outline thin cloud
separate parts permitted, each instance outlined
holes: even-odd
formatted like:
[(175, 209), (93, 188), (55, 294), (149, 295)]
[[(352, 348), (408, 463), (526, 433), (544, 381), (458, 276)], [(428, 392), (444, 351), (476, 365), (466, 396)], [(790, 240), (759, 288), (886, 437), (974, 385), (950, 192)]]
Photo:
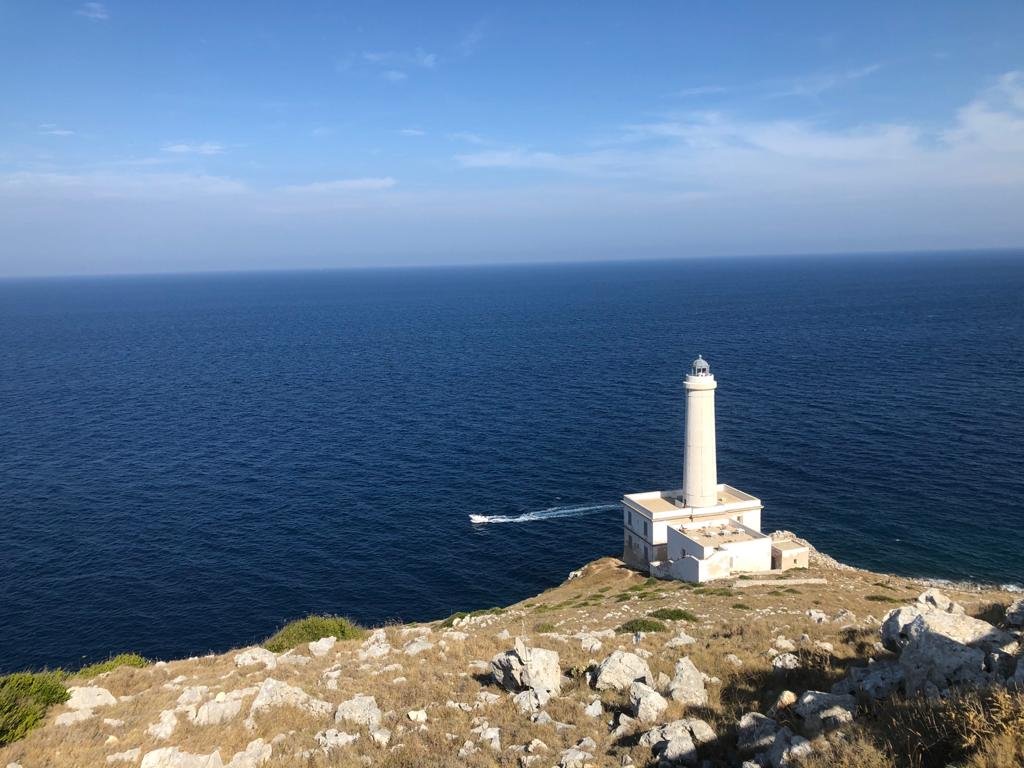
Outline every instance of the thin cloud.
[(39, 132), (44, 135), (61, 136), (61, 137), (74, 135), (75, 131), (61, 128), (56, 124), (43, 124), (39, 126)]
[(406, 80), (408, 76), (405, 72), (398, 70), (387, 70), (381, 73), (381, 77), (386, 80), (393, 83), (401, 82)]
[(398, 183), (393, 177), (365, 177), (359, 178), (342, 179), (299, 185), (291, 185), (280, 188), (284, 192), (291, 195), (302, 194), (322, 194), (345, 193), (367, 191), (378, 191), (392, 188)]
[(457, 45), (457, 49), (462, 56), (471, 56), (476, 52), (485, 37), (485, 32), (486, 24), (482, 19), (473, 24), (463, 35)]
[(775, 81), (774, 90), (768, 94), (768, 98), (797, 97), (816, 97), (826, 92), (875, 74), (882, 69), (882, 64), (873, 64), (860, 68), (839, 72), (819, 73), (798, 78), (782, 83)]
[(176, 154), (190, 154), (206, 156), (218, 155), (224, 153), (224, 147), (220, 144), (212, 142), (204, 142), (199, 144), (179, 143), (166, 145), (161, 148), (161, 151)]
[(104, 21), (110, 18), (109, 12), (104, 4), (97, 2), (86, 2), (74, 12), (75, 14), (96, 21)]
[(491, 143), (483, 137), (473, 132), (460, 131), (447, 134), (447, 138), (451, 140), (477, 145), (485, 145)]
[(685, 98), (707, 95), (712, 95), (726, 93), (729, 89), (723, 86), (709, 85), (686, 88), (675, 92), (674, 95), (678, 97)]
[(418, 48), (411, 52), (389, 51), (371, 51), (363, 52), (362, 56), (363, 60), (371, 64), (388, 65), (394, 67), (416, 67), (426, 69), (433, 69), (438, 63), (437, 55)]
[(836, 129), (805, 120), (747, 120), (719, 112), (696, 112), (676, 119), (625, 126), (620, 140), (604, 147), (568, 152), (554, 152), (523, 147), (456, 154), (455, 162), (466, 169), (483, 168), (528, 171), (610, 180), (630, 180), (651, 185), (749, 195), (751, 190), (802, 191), (833, 189), (849, 194), (856, 190), (961, 188), (1024, 184), (1024, 72), (1008, 72), (955, 113), (945, 129), (907, 123), (876, 123)]
[(411, 137), (418, 137), (426, 135), (426, 132), (420, 129), (412, 128), (405, 128), (398, 131), (401, 135)]

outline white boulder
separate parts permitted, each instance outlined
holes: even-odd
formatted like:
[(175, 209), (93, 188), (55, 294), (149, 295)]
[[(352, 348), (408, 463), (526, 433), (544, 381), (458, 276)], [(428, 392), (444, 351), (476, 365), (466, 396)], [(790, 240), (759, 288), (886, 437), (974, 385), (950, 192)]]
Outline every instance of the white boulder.
[(375, 697), (361, 694), (339, 704), (335, 714), (336, 723), (346, 722), (352, 724), (364, 726), (372, 730), (380, 726), (382, 718), (382, 714), (376, 702)]
[(528, 647), (522, 639), (517, 638), (513, 649), (496, 655), (491, 662), (491, 671), (494, 678), (501, 686), (510, 691), (519, 691), (529, 689), (557, 694), (560, 690), (561, 682), (561, 673), (558, 653), (550, 650)]
[(669, 684), (670, 695), (674, 700), (682, 702), (688, 706), (703, 706), (707, 704), (708, 696), (705, 686), (704, 675), (699, 671), (688, 657), (684, 657), (676, 662), (674, 675)]
[(646, 661), (635, 654), (627, 652), (616, 650), (600, 663), (593, 675), (592, 685), (598, 690), (627, 690), (633, 682), (653, 683), (653, 678), (649, 667)]
[(668, 702), (656, 691), (645, 683), (633, 682), (630, 686), (628, 694), (630, 702), (635, 718), (645, 725), (657, 722), (668, 707)]

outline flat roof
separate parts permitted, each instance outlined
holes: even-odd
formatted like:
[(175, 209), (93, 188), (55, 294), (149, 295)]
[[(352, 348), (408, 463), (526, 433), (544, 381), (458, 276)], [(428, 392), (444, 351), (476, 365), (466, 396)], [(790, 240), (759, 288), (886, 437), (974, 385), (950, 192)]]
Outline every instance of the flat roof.
[(808, 550), (808, 547), (792, 540), (785, 540), (781, 541), (772, 541), (772, 547), (781, 551)]
[(680, 515), (699, 515), (705, 512), (716, 513), (721, 511), (715, 508), (721, 506), (738, 504), (760, 506), (760, 500), (731, 486), (724, 484), (719, 484), (717, 489), (717, 507), (688, 507), (683, 503), (684, 495), (683, 489), (678, 489), (666, 491), (653, 491), (630, 494), (626, 494), (624, 498), (646, 511), (652, 514), (676, 513)]
[(706, 528), (687, 529), (683, 528), (680, 532), (703, 546), (715, 547), (725, 544), (751, 540), (755, 538), (746, 531), (728, 526), (715, 526)]

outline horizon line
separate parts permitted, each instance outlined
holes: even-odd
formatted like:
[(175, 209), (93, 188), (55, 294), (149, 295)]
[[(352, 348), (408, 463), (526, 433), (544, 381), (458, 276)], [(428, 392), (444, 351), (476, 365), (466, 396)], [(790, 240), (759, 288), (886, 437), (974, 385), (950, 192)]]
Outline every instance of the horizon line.
[(290, 275), (310, 273), (421, 270), (558, 266), (657, 264), (689, 261), (802, 259), (817, 258), (873, 258), (889, 256), (904, 257), (936, 257), (962, 255), (1015, 255), (1024, 258), (1024, 245), (1015, 246), (909, 250), (815, 251), (776, 253), (697, 254), (686, 256), (675, 256), (628, 258), (617, 257), (581, 259), (559, 258), (522, 259), (490, 262), (468, 261), (439, 262), (430, 264), (414, 263), (401, 263), (376, 265), (362, 264), (284, 268), (274, 267), (243, 269), (158, 270), (154, 271), (0, 275), (0, 282), (97, 279), (263, 275)]

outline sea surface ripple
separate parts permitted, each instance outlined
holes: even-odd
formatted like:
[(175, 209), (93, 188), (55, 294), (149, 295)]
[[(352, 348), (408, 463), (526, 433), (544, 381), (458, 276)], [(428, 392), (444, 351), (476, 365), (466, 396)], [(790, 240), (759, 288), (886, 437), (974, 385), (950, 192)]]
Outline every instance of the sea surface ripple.
[(0, 287), (0, 669), (78, 664), (127, 650), (164, 658), (240, 646), (266, 636), (286, 620), (312, 612), (345, 613), (362, 622), (429, 619), (524, 598), (554, 584), (585, 561), (621, 551), (621, 520), (615, 502), (626, 492), (678, 487), (681, 480), (684, 372), (700, 352), (716, 373), (720, 478), (764, 499), (764, 527), (792, 529), (845, 562), (905, 574), (1019, 583), (1024, 559), (1024, 262), (1020, 254), (952, 256), (707, 260), (658, 263), (6, 281)]

